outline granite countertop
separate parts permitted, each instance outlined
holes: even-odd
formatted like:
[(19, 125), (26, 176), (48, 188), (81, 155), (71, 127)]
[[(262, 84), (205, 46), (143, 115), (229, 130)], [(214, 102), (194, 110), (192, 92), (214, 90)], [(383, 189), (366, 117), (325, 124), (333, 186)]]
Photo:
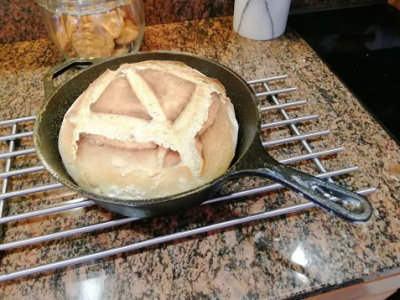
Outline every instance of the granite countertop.
[[(290, 95), (289, 99), (308, 99), (308, 104), (299, 110), (289, 110), (290, 116), (319, 113), (319, 121), (308, 122), (299, 128), (310, 131), (328, 129), (333, 132), (328, 136), (309, 141), (316, 151), (328, 147), (343, 146), (345, 152), (321, 159), (328, 170), (348, 166), (359, 165), (359, 171), (347, 176), (339, 176), (337, 181), (354, 189), (376, 187), (377, 191), (367, 197), (374, 207), (373, 219), (363, 224), (351, 224), (316, 208), (302, 212), (237, 226), (65, 268), (0, 283), (0, 298), (75, 299), (187, 298), (192, 297), (223, 298), (283, 298), (308, 295), (382, 276), (400, 271), (400, 155), (399, 147), (360, 105), (354, 97), (298, 35), (290, 29), (281, 38), (271, 41), (253, 41), (241, 37), (232, 30), (232, 17), (224, 17), (188, 22), (147, 26), (142, 50), (178, 50), (205, 56), (229, 66), (248, 80), (283, 74), (291, 75), (281, 84), (286, 87), (295, 86), (299, 89)], [(139, 221), (90, 233), (1, 252), (0, 274), (122, 245), (181, 230), (306, 201), (294, 193), (281, 190), (230, 202), (199, 207), (175, 215)], [(0, 120), (35, 115), (44, 99), (42, 75), (62, 60), (51, 42), (45, 39), (0, 45)], [(96, 206), (5, 224), (2, 243), (109, 220), (118, 217)], [(71, 197), (71, 193), (66, 189), (56, 195), (51, 190), (36, 198), (18, 197), (6, 199), (6, 215), (48, 207)], [(44, 172), (39, 178), (26, 175), (11, 182), (11, 189), (23, 188), (46, 182), (55, 182)], [(226, 186), (224, 192), (258, 186), (265, 182), (258, 178), (247, 178)], [(270, 153), (277, 158), (303, 151), (298, 146), (290, 144), (277, 148), (271, 148)], [(264, 131), (263, 138), (269, 139), (288, 133), (283, 130)], [(28, 162), (15, 161), (17, 168), (38, 163), (36, 155), (31, 155)], [(314, 173), (313, 165), (306, 162), (293, 166)], [(29, 148), (33, 143), (28, 140), (18, 146)], [(273, 114), (265, 114), (264, 119), (278, 118)]]

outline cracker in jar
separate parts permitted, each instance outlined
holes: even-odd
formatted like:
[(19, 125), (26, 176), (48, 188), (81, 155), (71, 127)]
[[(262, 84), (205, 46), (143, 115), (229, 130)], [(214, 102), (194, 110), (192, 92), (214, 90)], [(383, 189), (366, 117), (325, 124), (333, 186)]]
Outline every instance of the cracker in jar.
[(123, 22), (124, 24), (122, 17), (118, 14), (116, 10), (112, 10), (111, 12), (93, 15), (90, 16), (90, 19), (95, 25), (100, 26), (114, 39), (118, 37), (119, 37), (122, 32), (123, 28)]
[(64, 51), (68, 51), (66, 50), (70, 48), (70, 40), (66, 32), (66, 30), (63, 23), (62, 16), (58, 15), (54, 15), (52, 20), (53, 22), (52, 26), (53, 26), (55, 33), (55, 38), (57, 43), (63, 52)]
[(97, 27), (92, 23), (87, 23), (80, 25), (77, 31), (72, 34), (72, 45), (74, 49), (79, 57), (108, 57), (113, 53), (115, 45), (113, 39), (106, 31), (101, 28)]
[(66, 32), (70, 40), (72, 38), (72, 34), (77, 31), (79, 22), (78, 18), (74, 16), (68, 15), (67, 15), (65, 19), (65, 24)]
[(122, 8), (117, 8), (117, 11), (120, 17), (124, 19), (128, 18), (127, 17), (127, 14), (124, 8), (125, 7), (120, 7)]
[(129, 48), (127, 47), (124, 47), (120, 48), (116, 48), (113, 54), (115, 56), (127, 54), (129, 52)]
[(129, 20), (125, 20), (124, 25), (125, 23), (125, 25), (121, 34), (116, 40), (115, 38), (115, 43), (118, 45), (127, 45), (135, 41), (138, 35), (138, 29), (137, 27), (133, 22)]

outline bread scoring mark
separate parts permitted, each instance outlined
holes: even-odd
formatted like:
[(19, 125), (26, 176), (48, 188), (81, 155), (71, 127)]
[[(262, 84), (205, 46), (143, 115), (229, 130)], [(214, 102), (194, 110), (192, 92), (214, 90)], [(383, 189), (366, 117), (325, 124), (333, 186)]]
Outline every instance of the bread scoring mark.
[[(181, 161), (179, 152), (160, 146), (153, 142), (144, 143), (130, 142), (126, 142), (119, 140), (107, 138), (101, 135), (85, 133), (80, 133), (77, 143), (78, 151), (77, 155), (82, 156), (81, 152), (90, 147), (94, 150), (94, 149), (99, 147), (104, 148), (108, 148), (111, 154), (116, 150), (120, 152), (131, 153), (138, 155), (138, 151), (144, 155), (147, 151), (158, 158), (154, 163), (158, 162), (157, 164), (157, 168), (171, 167), (176, 165)], [(120, 159), (116, 159), (116, 155), (109, 155), (114, 159), (113, 166), (118, 167), (124, 167), (124, 162)]]
[(214, 92), (212, 93), (211, 94), (211, 104), (208, 110), (208, 114), (207, 118), (203, 124), (201, 129), (198, 133), (199, 136), (201, 136), (214, 122), (219, 109), (220, 103), (220, 95)]
[(93, 134), (82, 132), (79, 135), (79, 139), (77, 143), (79, 148), (79, 143), (85, 142), (101, 147), (105, 146), (129, 150), (140, 150), (155, 149), (159, 146), (153, 142), (141, 143), (143, 142), (129, 142), (123, 141), (116, 139), (111, 139), (99, 134)]
[(137, 97), (131, 86), (125, 76), (119, 75), (114, 78), (108, 85), (100, 96), (95, 102), (90, 105), (90, 110), (95, 113), (104, 113), (120, 115), (124, 115), (147, 120), (151, 120), (152, 118), (147, 112)]
[(190, 100), (195, 89), (196, 85), (194, 83), (172, 74), (162, 71), (150, 69), (137, 70), (137, 72), (144, 80), (153, 92), (157, 99), (167, 119), (173, 122), (179, 116)]
[(178, 151), (174, 151), (170, 149), (166, 149), (167, 151), (164, 157), (163, 166), (164, 167), (171, 167), (177, 165), (181, 160), (180, 155)]
[(154, 120), (159, 121), (163, 121), (167, 120), (159, 103), (157, 97), (142, 77), (138, 74), (137, 74), (136, 70), (131, 69), (127, 69), (123, 71), (127, 76), (127, 78), (132, 88), (135, 92), (139, 100)]

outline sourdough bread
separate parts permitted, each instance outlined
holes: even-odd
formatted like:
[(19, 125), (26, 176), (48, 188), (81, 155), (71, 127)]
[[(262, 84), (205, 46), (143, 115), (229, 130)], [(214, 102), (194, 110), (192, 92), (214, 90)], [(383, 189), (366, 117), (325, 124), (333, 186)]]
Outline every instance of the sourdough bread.
[(233, 106), (222, 85), (216, 80), (208, 77), (180, 62), (164, 61), (147, 61), (123, 65), (116, 71), (108, 70), (92, 83), (88, 88), (73, 104), (64, 117), (59, 136), (59, 151), (67, 171), (79, 186), (97, 194), (126, 199), (146, 199), (162, 197), (186, 191), (217, 178), (227, 170), (234, 156), (237, 141), (238, 127)]

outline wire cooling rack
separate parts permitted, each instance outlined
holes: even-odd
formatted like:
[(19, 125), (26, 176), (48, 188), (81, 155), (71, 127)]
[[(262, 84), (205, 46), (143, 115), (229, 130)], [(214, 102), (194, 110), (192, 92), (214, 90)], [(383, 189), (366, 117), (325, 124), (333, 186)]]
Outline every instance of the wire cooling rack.
[[(74, 195), (68, 199), (43, 208), (36, 208), (34, 203), (39, 203), (44, 193), (51, 191), (52, 197), (63, 199), (66, 188), (62, 184), (46, 179), (48, 174), (38, 161), (32, 141), (32, 130), (35, 120), (34, 116), (10, 120), (0, 121), (0, 167), (4, 169), (0, 176), (2, 187), (0, 197), (0, 226), (4, 226), (2, 234), (7, 235), (8, 224), (41, 217), (48, 217), (61, 218), (62, 214), (78, 208), (91, 207), (99, 209), (93, 201)], [(288, 164), (312, 161), (318, 172), (315, 176), (333, 181), (332, 177), (351, 173), (358, 170), (358, 166), (353, 166), (327, 171), (322, 159), (344, 151), (343, 147), (336, 147), (315, 151), (309, 141), (311, 139), (320, 139), (329, 134), (328, 130), (305, 132), (300, 129), (302, 124), (318, 120), (318, 115), (310, 115), (291, 117), (289, 110), (297, 109), (306, 104), (306, 100), (293, 101), (286, 96), (297, 88), (282, 88), (275, 83), (284, 81), (287, 75), (281, 75), (247, 82), (252, 86), (263, 105), (260, 109), (262, 113), (272, 113), (280, 116), (280, 119), (272, 122), (265, 122), (260, 126), (264, 130), (274, 130), (278, 128), (286, 127), (291, 133), (289, 137), (275, 138), (263, 142), (263, 146), (268, 148), (283, 147), (288, 144), (297, 143), (302, 149), (302, 154), (281, 159), (281, 163)], [(207, 225), (168, 234), (113, 248), (56, 261), (51, 261), (44, 264), (29, 266), (25, 269), (17, 270), (0, 274), (0, 282), (36, 273), (86, 262), (187, 237), (250, 222), (301, 211), (316, 206), (311, 202), (307, 202), (262, 212)], [(64, 229), (47, 234), (39, 234), (18, 240), (8, 241), (0, 244), (0, 254), (45, 242), (76, 236), (85, 233), (95, 233), (106, 228), (121, 226), (139, 219), (124, 217), (68, 229)], [(262, 186), (232, 193), (208, 200), (204, 204), (228, 201), (244, 197), (253, 197), (281, 189), (283, 185), (276, 183), (270, 183)], [(27, 212), (6, 214), (8, 200), (31, 208)], [(22, 176), (21, 180), (38, 176), (37, 180), (29, 180), (31, 186), (13, 184), (13, 179)], [(375, 187), (362, 188), (356, 192), (362, 195), (366, 195), (375, 192)], [(34, 166), (26, 163), (34, 161)], [(28, 200), (33, 205), (25, 205)]]

